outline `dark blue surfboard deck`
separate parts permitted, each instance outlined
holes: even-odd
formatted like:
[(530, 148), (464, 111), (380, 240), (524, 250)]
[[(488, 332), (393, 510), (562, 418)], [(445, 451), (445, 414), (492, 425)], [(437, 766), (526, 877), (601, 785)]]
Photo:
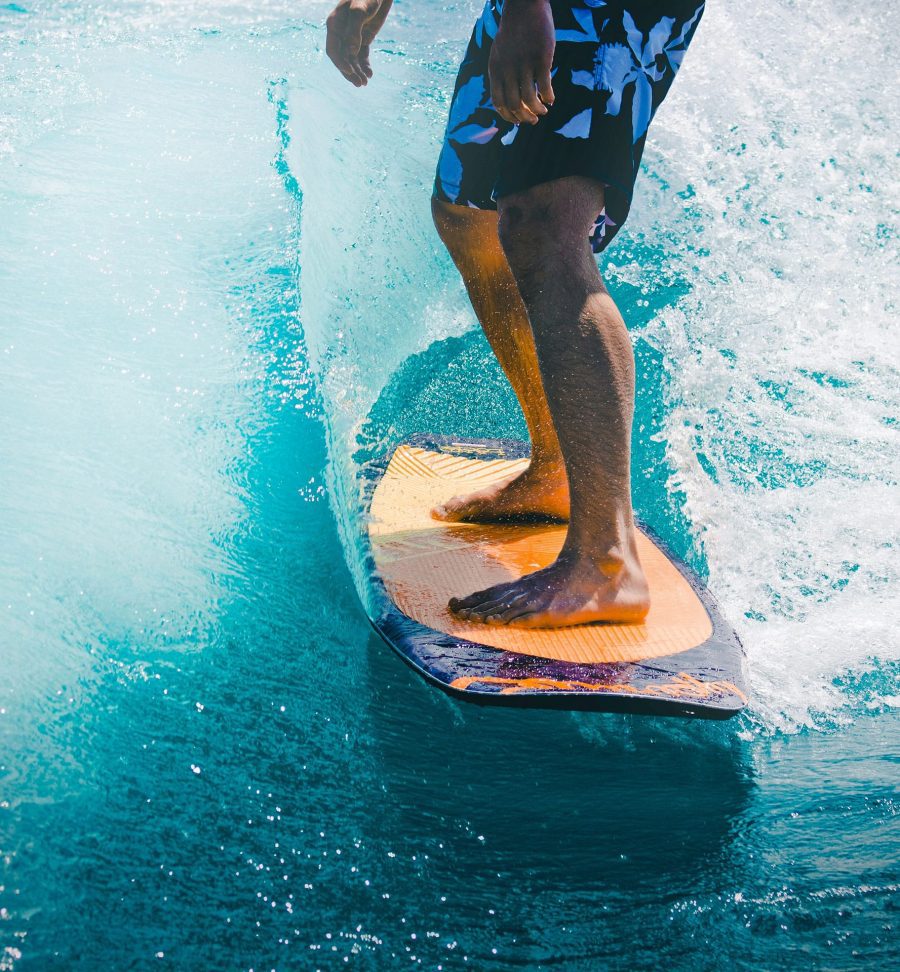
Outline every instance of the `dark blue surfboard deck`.
[[(727, 719), (739, 713), (746, 704), (743, 649), (736, 633), (722, 616), (715, 600), (694, 571), (676, 556), (639, 518), (638, 526), (685, 578), (708, 614), (713, 634), (703, 643), (673, 655), (632, 662), (576, 663), (499, 649), (434, 630), (405, 615), (395, 604), (378, 572), (370, 541), (367, 559), (370, 593), (369, 619), (380, 636), (420, 675), (453, 697), (484, 705), (584, 710), (715, 719)], [(416, 434), (401, 445), (473, 459), (522, 459), (530, 453), (527, 444), (513, 440), (486, 440)], [(393, 453), (370, 465), (365, 497), (367, 514)]]

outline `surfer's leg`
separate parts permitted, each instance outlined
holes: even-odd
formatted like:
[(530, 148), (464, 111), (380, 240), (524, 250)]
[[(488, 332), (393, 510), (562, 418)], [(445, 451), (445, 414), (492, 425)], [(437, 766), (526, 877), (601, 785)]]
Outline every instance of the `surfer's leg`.
[(562, 457), (544, 393), (532, 334), (525, 308), (498, 237), (498, 212), (456, 205), (434, 198), (431, 205), (437, 230), (461, 274), (473, 307), (486, 336), (517, 396), (525, 418), (531, 442), (531, 462), (525, 471), (508, 480), (476, 493), (455, 497), (434, 510), (436, 518), (454, 521), (514, 520), (525, 516), (565, 520), (568, 515), (568, 491)]
[(568, 535), (557, 560), (545, 569), (450, 603), (451, 608), (465, 619), (530, 626), (553, 626), (598, 621), (641, 621), (649, 607), (649, 591), (637, 555), (630, 489), (630, 440), (634, 401), (634, 359), (630, 340), (620, 313), (601, 279), (589, 242), (589, 232), (604, 204), (604, 185), (595, 179), (573, 175), (500, 198), (499, 236), (530, 320), (549, 407), (558, 436), (570, 486), (571, 508)]

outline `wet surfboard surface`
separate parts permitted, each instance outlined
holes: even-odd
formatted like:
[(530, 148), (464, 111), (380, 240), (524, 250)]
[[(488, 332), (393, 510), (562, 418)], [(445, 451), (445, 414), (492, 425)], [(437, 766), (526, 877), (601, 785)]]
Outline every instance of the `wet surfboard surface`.
[(482, 704), (583, 709), (723, 719), (737, 714), (746, 703), (741, 644), (695, 573), (677, 558), (639, 519), (638, 551), (651, 591), (651, 610), (641, 624), (601, 623), (549, 629), (529, 629), (467, 622), (451, 614), (447, 601), (542, 568), (554, 560), (567, 533), (565, 524), (449, 524), (430, 517), (431, 508), (455, 495), (475, 491), (512, 475), (527, 465), (528, 446), (512, 440), (481, 440), (419, 435), (407, 440), (375, 467), (367, 492), (371, 621), (378, 632), (416, 671), (451, 695)]

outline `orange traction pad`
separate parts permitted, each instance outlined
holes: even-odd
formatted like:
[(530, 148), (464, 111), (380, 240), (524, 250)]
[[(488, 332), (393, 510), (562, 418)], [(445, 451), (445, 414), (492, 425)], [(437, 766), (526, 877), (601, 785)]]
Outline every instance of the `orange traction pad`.
[(372, 502), (369, 531), (376, 568), (392, 601), (408, 617), (436, 631), (506, 651), (583, 664), (639, 661), (676, 654), (700, 645), (712, 635), (712, 624), (706, 609), (686, 579), (647, 535), (638, 532), (638, 554), (650, 586), (651, 609), (643, 624), (594, 624), (548, 629), (529, 629), (464, 622), (449, 611), (447, 601), (542, 568), (554, 561), (567, 534), (565, 525), (449, 524), (432, 518), (429, 511), (445, 500), (501, 482), (525, 468), (527, 460), (481, 460), (402, 445), (394, 453)]

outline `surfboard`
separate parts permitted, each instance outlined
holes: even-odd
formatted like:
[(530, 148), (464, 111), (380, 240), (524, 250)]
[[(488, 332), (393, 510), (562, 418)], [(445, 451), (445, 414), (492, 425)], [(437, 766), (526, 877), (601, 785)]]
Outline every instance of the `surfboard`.
[(746, 704), (741, 643), (695, 572), (672, 553), (647, 525), (638, 519), (638, 553), (651, 589), (651, 610), (643, 623), (635, 624), (598, 623), (550, 629), (528, 629), (463, 621), (449, 611), (448, 600), (536, 570), (554, 561), (566, 535), (565, 524), (499, 524), (445, 523), (430, 517), (431, 508), (455, 495), (485, 487), (526, 467), (528, 445), (512, 440), (485, 440), (419, 435), (406, 440), (373, 467), (366, 494), (370, 597), (369, 618), (379, 635), (420, 675), (454, 697), (482, 704), (625, 712), (723, 719), (736, 715)]

